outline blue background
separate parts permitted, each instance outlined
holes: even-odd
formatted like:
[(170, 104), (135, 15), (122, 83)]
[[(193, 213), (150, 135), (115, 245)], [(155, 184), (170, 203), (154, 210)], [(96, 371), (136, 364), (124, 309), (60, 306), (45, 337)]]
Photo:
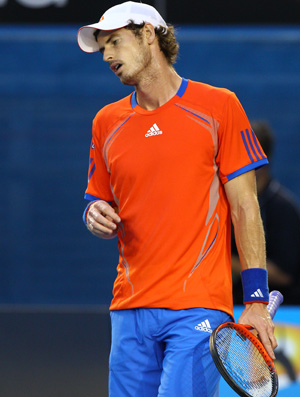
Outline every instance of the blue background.
[[(0, 328), (3, 347), (12, 346), (6, 357), (13, 357), (11, 351), (23, 341), (24, 356), (33, 357), (35, 342), (29, 343), (33, 334), (42, 339), (36, 351), (36, 369), (43, 359), (63, 346), (68, 328), (78, 343), (78, 317), (73, 328), (58, 315), (55, 321), (50, 317), (45, 326), (42, 314), (35, 321), (28, 315), (21, 321), (23, 312), (39, 306), (41, 313), (63, 310), (88, 314), (92, 307), (100, 307), (105, 320), (85, 320), (89, 326), (81, 332), (88, 337), (96, 325), (101, 327), (102, 339), (109, 340), (108, 314), (107, 308), (111, 298), (112, 283), (116, 275), (117, 254), (116, 241), (100, 241), (86, 231), (81, 218), (86, 203), (83, 198), (86, 186), (92, 118), (101, 107), (132, 92), (132, 88), (122, 86), (103, 63), (99, 54), (88, 55), (80, 51), (76, 43), (76, 27), (0, 26), (0, 158), (1, 176), (0, 195), (1, 199), (0, 216), (0, 319), (5, 325)], [(272, 167), (277, 178), (299, 198), (300, 194), (300, 133), (300, 28), (294, 27), (183, 27), (178, 30), (180, 57), (175, 68), (183, 77), (234, 90), (241, 101), (250, 119), (265, 119), (270, 122), (276, 137), (276, 147)], [(13, 380), (22, 373), (28, 362), (16, 359), (1, 372), (11, 370), (4, 379)], [(300, 395), (299, 383), (281, 391), (278, 396)], [(55, 376), (48, 389), (59, 376), (59, 354), (51, 373)], [(221, 395), (234, 396), (224, 383)], [(17, 310), (21, 317), (3, 313)], [(67, 397), (68, 393), (56, 392), (57, 396)], [(100, 364), (105, 367), (107, 351)], [(71, 373), (72, 385), (77, 377)], [(40, 386), (46, 396), (44, 383)], [(50, 341), (56, 341), (52, 350)], [(102, 384), (94, 387), (104, 390)], [(13, 386), (10, 381), (7, 391)], [(84, 354), (92, 348), (90, 344)], [(45, 379), (39, 375), (34, 379)], [(30, 383), (38, 386), (36, 380)], [(27, 382), (31, 381), (28, 373)]]
[[(1, 210), (0, 250), (1, 254), (0, 275), (0, 303), (61, 304), (109, 304), (117, 259), (115, 241), (100, 241), (87, 232), (81, 220), (81, 215), (86, 203), (83, 199), (86, 183), (92, 118), (101, 107), (130, 93), (133, 88), (123, 86), (102, 61), (100, 54), (86, 54), (79, 50), (76, 40), (77, 27), (2, 27), (0, 29), (0, 150), (1, 182), (0, 188)], [(250, 119), (257, 118), (267, 119), (274, 130), (277, 140), (273, 163), (273, 173), (300, 198), (300, 133), (300, 28), (209, 28), (183, 27), (177, 30), (180, 47), (180, 56), (176, 66), (178, 73), (184, 77), (231, 89), (236, 92)]]

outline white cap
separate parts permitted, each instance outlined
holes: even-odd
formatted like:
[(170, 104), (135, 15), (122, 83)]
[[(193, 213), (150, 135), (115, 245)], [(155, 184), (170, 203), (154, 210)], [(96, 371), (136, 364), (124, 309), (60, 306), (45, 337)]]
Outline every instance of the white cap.
[(106, 31), (119, 29), (128, 25), (131, 20), (136, 24), (147, 22), (151, 24), (155, 27), (161, 26), (167, 29), (167, 24), (155, 8), (147, 4), (140, 3), (138, 2), (128, 1), (112, 7), (105, 12), (98, 23), (84, 26), (79, 29), (77, 36), (78, 46), (84, 51), (90, 53), (99, 51), (99, 47), (94, 36), (94, 32), (97, 30), (106, 30)]

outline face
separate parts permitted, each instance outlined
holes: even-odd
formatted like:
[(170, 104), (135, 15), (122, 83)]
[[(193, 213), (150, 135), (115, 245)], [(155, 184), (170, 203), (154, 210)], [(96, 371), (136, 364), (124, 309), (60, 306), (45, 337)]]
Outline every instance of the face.
[(132, 85), (136, 85), (145, 73), (150, 63), (151, 57), (151, 53), (144, 36), (140, 37), (136, 37), (132, 31), (127, 29), (122, 28), (115, 31), (100, 31), (97, 41), (104, 61), (108, 62), (111, 69), (120, 79), (123, 84)]

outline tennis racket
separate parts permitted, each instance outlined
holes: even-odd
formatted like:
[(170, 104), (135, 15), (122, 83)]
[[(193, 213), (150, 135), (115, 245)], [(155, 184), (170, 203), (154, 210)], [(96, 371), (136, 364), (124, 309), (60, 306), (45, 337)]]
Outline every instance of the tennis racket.
[[(273, 361), (266, 351), (259, 339), (250, 332), (251, 326), (228, 322), (222, 324), (214, 330), (210, 337), (210, 351), (215, 364), (224, 379), (237, 394), (243, 397), (275, 397), (278, 391), (278, 378)], [(278, 291), (271, 291), (268, 308), (271, 317), (273, 318), (279, 306), (283, 300), (283, 295)]]

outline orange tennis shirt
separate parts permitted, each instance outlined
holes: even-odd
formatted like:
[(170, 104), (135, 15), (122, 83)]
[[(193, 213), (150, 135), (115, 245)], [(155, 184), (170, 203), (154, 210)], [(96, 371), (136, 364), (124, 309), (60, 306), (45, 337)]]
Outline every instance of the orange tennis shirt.
[(126, 309), (138, 307), (180, 309), (200, 307), (222, 310), (232, 315), (232, 294), (230, 236), (230, 212), (223, 185), (232, 178), (263, 165), (268, 162), (251, 128), (245, 113), (235, 94), (227, 90), (183, 79), (179, 90), (175, 96), (164, 105), (152, 111), (141, 108), (136, 102), (135, 93), (100, 110), (93, 121), (93, 138), (90, 151), (89, 183), (84, 197), (89, 200), (100, 199), (112, 202), (117, 206), (122, 220), (118, 230), (119, 262), (117, 268), (118, 273), (114, 284), (111, 310)]

